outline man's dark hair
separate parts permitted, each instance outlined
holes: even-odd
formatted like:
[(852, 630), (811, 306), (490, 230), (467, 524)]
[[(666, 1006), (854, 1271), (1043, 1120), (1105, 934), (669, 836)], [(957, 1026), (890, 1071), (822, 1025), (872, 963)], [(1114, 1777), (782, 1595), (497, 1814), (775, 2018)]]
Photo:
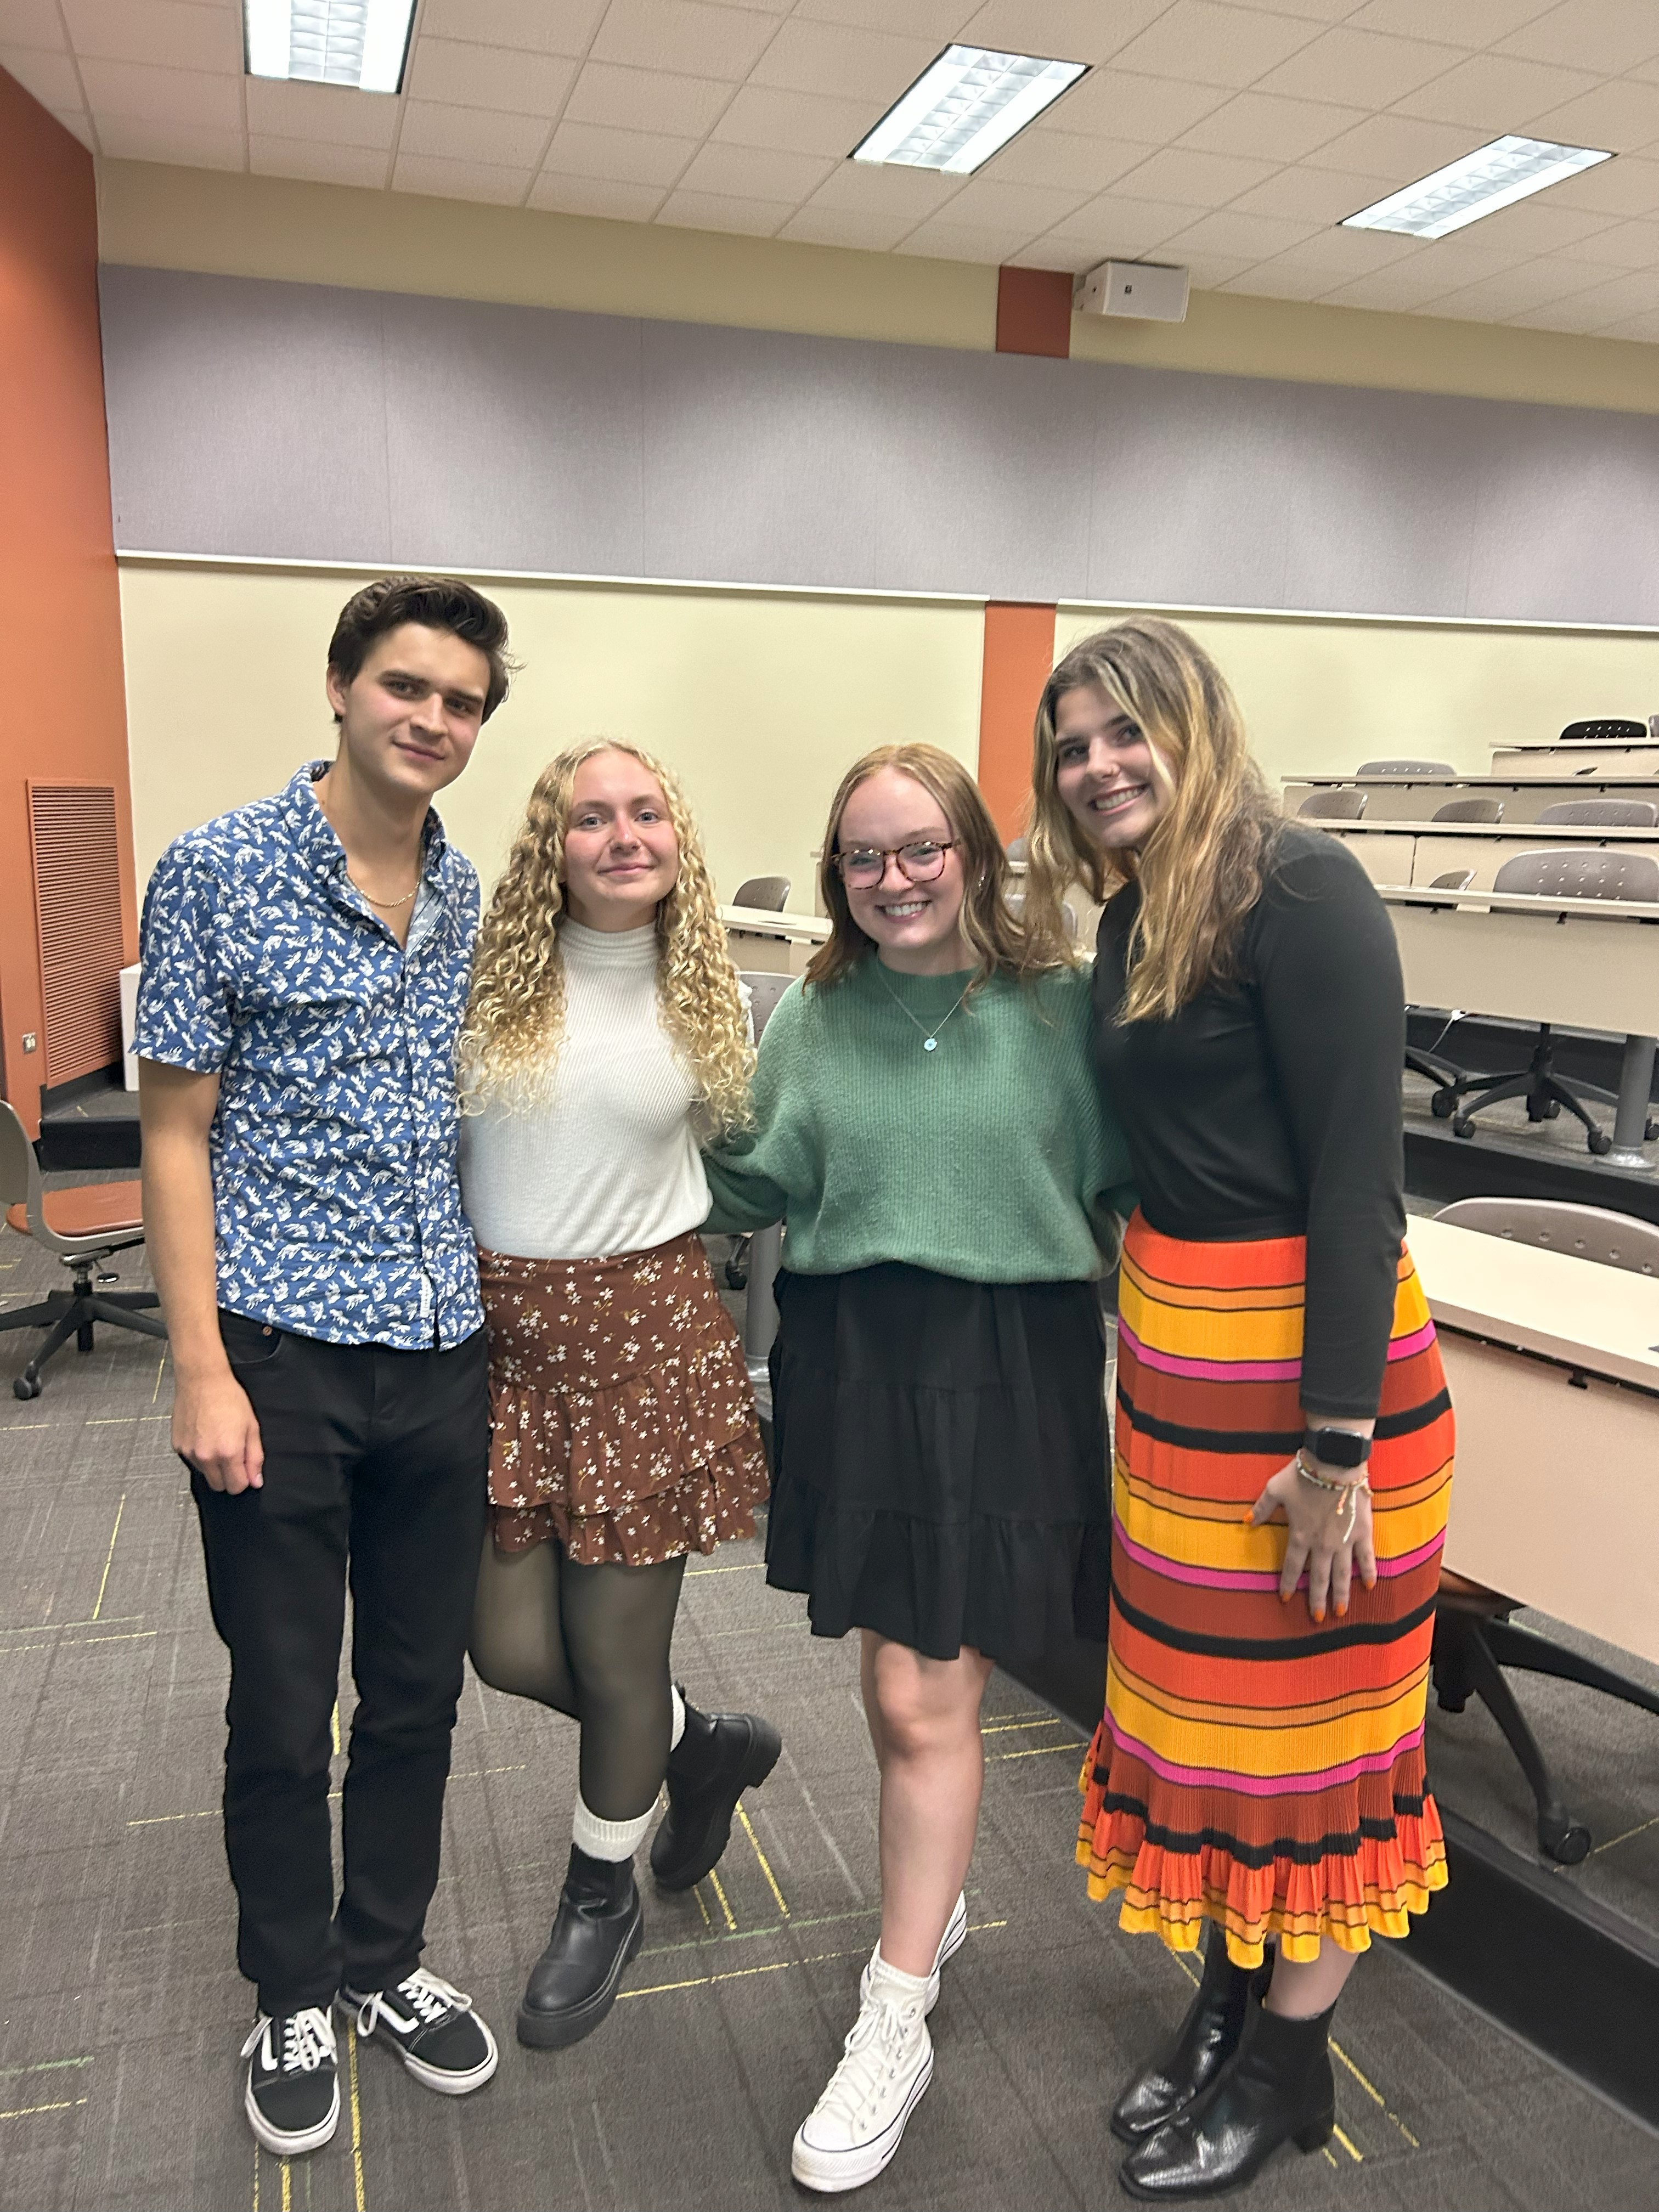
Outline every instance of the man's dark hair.
[(502, 610), (470, 585), (455, 578), (402, 575), (380, 578), (355, 593), (342, 610), (328, 648), (328, 667), (348, 684), (358, 675), (374, 641), (410, 623), (448, 633), (480, 649), (489, 662), (489, 673), (483, 719), (487, 720), (507, 695), (514, 665), (507, 655), (507, 623)]

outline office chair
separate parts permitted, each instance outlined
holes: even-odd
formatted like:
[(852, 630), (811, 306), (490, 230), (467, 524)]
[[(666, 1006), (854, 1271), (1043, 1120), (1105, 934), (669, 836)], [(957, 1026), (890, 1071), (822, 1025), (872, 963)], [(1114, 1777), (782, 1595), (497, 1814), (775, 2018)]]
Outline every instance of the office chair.
[(1364, 791), (1351, 787), (1342, 787), (1316, 791), (1304, 797), (1297, 809), (1297, 818), (1317, 820), (1357, 821), (1365, 814), (1368, 795)]
[(1437, 761), (1407, 758), (1386, 758), (1363, 763), (1355, 773), (1360, 777), (1414, 777), (1457, 774), (1453, 764)]
[[(1659, 1716), (1659, 1697), (1612, 1669), (1512, 1620), (1519, 1602), (1443, 1568), (1437, 1595), (1431, 1668), (1439, 1708), (1458, 1714), (1474, 1694), (1486, 1705), (1520, 1765), (1534, 1796), (1540, 1850), (1560, 1864), (1582, 1863), (1591, 1847), (1590, 1831), (1564, 1806), (1543, 1753), (1502, 1671), (1504, 1668), (1573, 1681)], [(1455, 1226), (1557, 1250), (1651, 1277), (1659, 1273), (1659, 1227), (1601, 1208), (1543, 1200), (1480, 1197), (1457, 1200), (1435, 1217)]]
[[(1589, 1152), (1598, 1157), (1612, 1150), (1612, 1137), (1594, 1121), (1578, 1094), (1582, 1092), (1602, 1104), (1616, 1103), (1616, 1092), (1582, 1081), (1574, 1091), (1554, 1073), (1552, 1025), (1541, 1023), (1528, 1069), (1480, 1077), (1459, 1077), (1437, 1091), (1430, 1103), (1437, 1118), (1449, 1118), (1455, 1136), (1470, 1139), (1475, 1134), (1473, 1116), (1488, 1106), (1514, 1097), (1525, 1097), (1529, 1122), (1554, 1120), (1564, 1108), (1583, 1125)], [(1646, 854), (1623, 854), (1594, 848), (1530, 851), (1516, 856), (1498, 868), (1493, 884), (1494, 892), (1551, 896), (1559, 897), (1659, 902), (1659, 862)]]
[(738, 886), (732, 902), (734, 905), (775, 912), (783, 912), (792, 889), (791, 878), (782, 876), (766, 876), (747, 879)]
[(1024, 867), (1029, 864), (1029, 840), (1022, 836), (1009, 842), (1005, 848), (1006, 858), (1013, 867)]
[(1449, 801), (1439, 806), (1430, 818), (1435, 822), (1454, 822), (1492, 824), (1502, 823), (1505, 802), (1498, 798), (1475, 797)]
[(166, 1340), (165, 1326), (143, 1310), (160, 1305), (155, 1292), (106, 1291), (117, 1278), (101, 1271), (114, 1254), (141, 1245), (144, 1237), (138, 1183), (89, 1184), (46, 1194), (35, 1152), (13, 1107), (0, 1100), (0, 1203), (6, 1205), (6, 1224), (56, 1254), (71, 1273), (71, 1289), (52, 1291), (45, 1299), (19, 1310), (0, 1314), (0, 1332), (44, 1327), (50, 1334), (11, 1386), (18, 1399), (33, 1400), (41, 1394), (40, 1369), (73, 1335), (82, 1353), (93, 1351), (96, 1321)]
[(1648, 726), (1643, 721), (1628, 718), (1613, 717), (1571, 721), (1560, 731), (1560, 742), (1584, 741), (1601, 743), (1640, 743), (1650, 738)]
[[(749, 989), (754, 1035), (757, 1043), (773, 1010), (795, 978), (787, 974), (763, 971), (740, 971), (739, 981)], [(725, 1262), (724, 1272), (728, 1286), (738, 1291), (751, 1287), (755, 1237), (746, 1234), (734, 1237), (731, 1253)], [(772, 1230), (757, 1232), (762, 1238), (773, 1236)], [(766, 1279), (766, 1296), (769, 1297), (770, 1274)], [(777, 1261), (773, 1258), (770, 1273), (775, 1275)]]
[[(1062, 901), (1060, 910), (1060, 924), (1069, 944), (1077, 943), (1079, 925), (1076, 910), (1071, 901)], [(1022, 890), (1007, 894), (1006, 902), (1010, 911), (1017, 917), (1022, 915), (1026, 896)]]
[(1649, 799), (1601, 799), (1555, 803), (1542, 810), (1537, 818), (1540, 824), (1572, 824), (1589, 826), (1650, 828), (1659, 825), (1659, 806)]

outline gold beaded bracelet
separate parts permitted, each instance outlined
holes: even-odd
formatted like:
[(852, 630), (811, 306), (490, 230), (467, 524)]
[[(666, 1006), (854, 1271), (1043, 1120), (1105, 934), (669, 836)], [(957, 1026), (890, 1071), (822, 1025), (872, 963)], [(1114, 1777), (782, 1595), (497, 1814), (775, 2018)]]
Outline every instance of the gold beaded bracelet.
[(1347, 1526), (1340, 1529), (1340, 1535), (1345, 1542), (1352, 1537), (1357, 1522), (1358, 1504), (1360, 1494), (1370, 1495), (1370, 1486), (1368, 1477), (1363, 1474), (1353, 1480), (1346, 1481), (1325, 1475), (1307, 1457), (1304, 1448), (1298, 1448), (1295, 1462), (1299, 1478), (1310, 1486), (1328, 1492), (1341, 1494), (1347, 1502)]

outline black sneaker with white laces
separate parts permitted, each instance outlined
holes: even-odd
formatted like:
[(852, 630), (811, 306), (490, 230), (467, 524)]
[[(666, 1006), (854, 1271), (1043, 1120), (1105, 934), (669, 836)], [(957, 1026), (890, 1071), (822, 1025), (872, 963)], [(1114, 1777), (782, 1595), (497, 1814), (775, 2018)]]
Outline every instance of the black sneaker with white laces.
[(380, 2041), (397, 2051), (409, 2072), (424, 2086), (443, 2094), (461, 2095), (480, 2087), (494, 2075), (498, 2063), (498, 2048), (489, 2027), (471, 2010), (472, 1998), (424, 1969), (419, 1968), (392, 1988), (364, 1994), (343, 1987), (337, 2002), (342, 2013), (353, 2021), (360, 2039)]
[(241, 2050), (249, 2063), (244, 2106), (253, 2133), (262, 2147), (282, 2157), (319, 2149), (333, 2136), (340, 2114), (335, 2028), (328, 2010), (319, 2007), (276, 2016), (261, 2013)]

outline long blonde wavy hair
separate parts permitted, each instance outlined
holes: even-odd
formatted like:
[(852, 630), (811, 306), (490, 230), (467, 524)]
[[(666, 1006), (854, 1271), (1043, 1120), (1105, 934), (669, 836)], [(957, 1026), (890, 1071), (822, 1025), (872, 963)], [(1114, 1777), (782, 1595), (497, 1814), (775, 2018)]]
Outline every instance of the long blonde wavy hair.
[[(1126, 882), (1139, 880), (1142, 900), (1128, 949), (1128, 984), (1118, 1019), (1170, 1018), (1209, 981), (1233, 975), (1242, 921), (1261, 895), (1264, 869), (1282, 818), (1249, 745), (1237, 702), (1214, 660), (1186, 630), (1167, 621), (1139, 616), (1082, 638), (1060, 659), (1044, 686), (1036, 718), (1027, 915), (1036, 927), (1052, 927), (1066, 887), (1080, 879), (1100, 902)], [(1079, 688), (1096, 688), (1144, 732), (1165, 808), (1139, 852), (1104, 849), (1088, 840), (1059, 794), (1055, 716), (1063, 695)]]
[(866, 781), (884, 769), (895, 769), (918, 783), (939, 805), (951, 827), (963, 868), (964, 884), (961, 927), (977, 963), (969, 993), (1000, 972), (1026, 977), (1068, 963), (1070, 956), (1057, 909), (1051, 932), (1033, 929), (1008, 904), (1009, 870), (1003, 846), (981, 792), (969, 772), (955, 757), (933, 744), (914, 742), (883, 744), (866, 753), (848, 769), (832, 800), (820, 858), (819, 886), (825, 911), (831, 920), (832, 935), (813, 957), (805, 971), (807, 982), (826, 988), (852, 972), (877, 949), (874, 941), (854, 921), (836, 860), (842, 818), (853, 793)]
[(525, 819), (480, 927), (458, 1060), (463, 1109), (477, 1113), (489, 1100), (520, 1103), (544, 1095), (555, 1068), (566, 1004), (559, 925), (565, 914), (564, 847), (576, 774), (584, 762), (605, 752), (625, 752), (659, 785), (679, 850), (677, 881), (657, 908), (658, 997), (663, 1024), (697, 1089), (699, 1134), (716, 1135), (745, 1126), (755, 1060), (745, 1007), (696, 823), (677, 779), (662, 762), (636, 744), (595, 738), (563, 750), (543, 770), (532, 792)]

